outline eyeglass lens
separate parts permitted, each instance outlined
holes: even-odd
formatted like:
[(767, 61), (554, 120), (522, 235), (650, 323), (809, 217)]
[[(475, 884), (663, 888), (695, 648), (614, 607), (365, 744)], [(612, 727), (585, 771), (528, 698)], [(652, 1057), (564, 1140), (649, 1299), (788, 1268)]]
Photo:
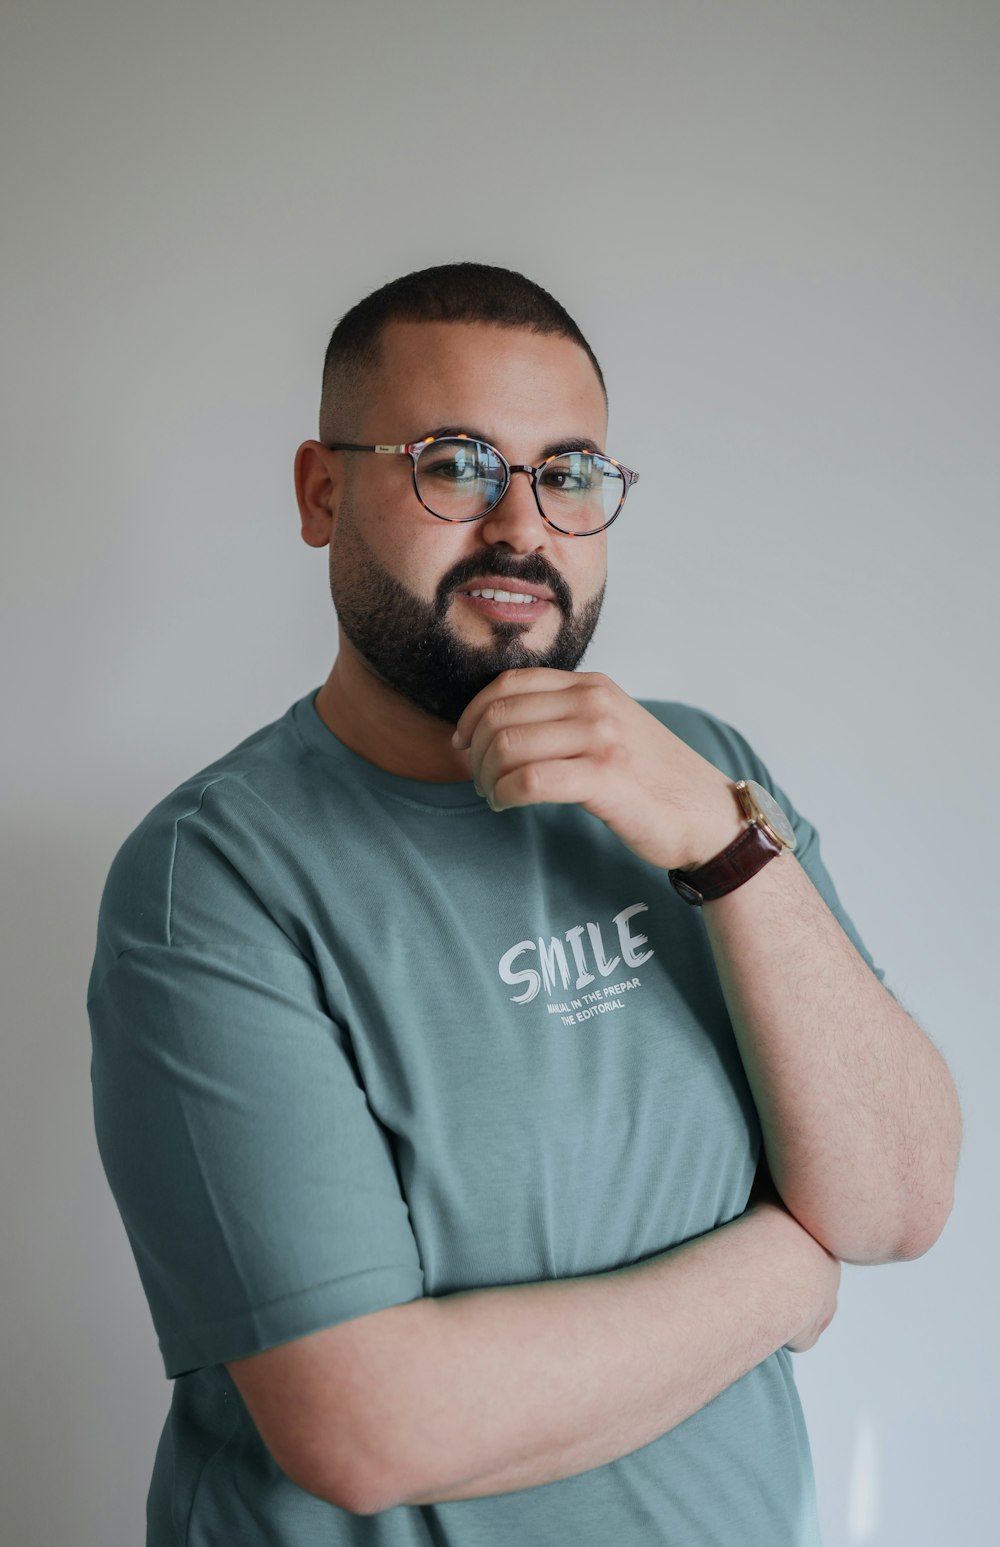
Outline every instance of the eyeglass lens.
[[(484, 442), (445, 438), (428, 445), (416, 459), (416, 485), (420, 499), (434, 513), (450, 519), (467, 519), (486, 514), (496, 504), (504, 489), (505, 467), (494, 450)], [(537, 490), (543, 512), (557, 527), (576, 533), (593, 532), (608, 523), (619, 509), (625, 492), (625, 478), (609, 459), (591, 451), (571, 451), (548, 461), (538, 475)]]

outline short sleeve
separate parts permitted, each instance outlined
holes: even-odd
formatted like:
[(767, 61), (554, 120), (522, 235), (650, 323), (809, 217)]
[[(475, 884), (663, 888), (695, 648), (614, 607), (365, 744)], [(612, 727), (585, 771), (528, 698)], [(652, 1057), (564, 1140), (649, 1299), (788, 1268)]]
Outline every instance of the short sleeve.
[(246, 945), (205, 943), (197, 946), (144, 945), (125, 950), (105, 972), (89, 1001), (94, 1111), (99, 1152), (129, 1238), (155, 1326), (168, 1378), (250, 1354), (374, 1310), (422, 1297), (423, 1273), (388, 1134), (370, 1109), (341, 1026), (326, 1012), (312, 966), (298, 954)]
[(734, 778), (753, 778), (772, 794), (791, 821), (797, 840), (795, 856), (830, 910), (864, 961), (890, 994), (896, 998), (891, 987), (885, 980), (885, 971), (877, 965), (842, 902), (822, 857), (819, 832), (815, 826), (799, 812), (783, 788), (776, 783), (767, 767), (741, 734), (732, 727), (725, 724), (724, 728), (743, 751), (739, 763), (741, 772), (732, 774)]
[(799, 812), (785, 791), (774, 781), (768, 768), (741, 732), (730, 724), (702, 709), (681, 703), (643, 700), (642, 704), (670, 729), (732, 779), (753, 778), (773, 795), (792, 822), (797, 841), (795, 856), (860, 956), (893, 998), (898, 998), (886, 981), (883, 969), (876, 964), (842, 902), (822, 858), (818, 829)]

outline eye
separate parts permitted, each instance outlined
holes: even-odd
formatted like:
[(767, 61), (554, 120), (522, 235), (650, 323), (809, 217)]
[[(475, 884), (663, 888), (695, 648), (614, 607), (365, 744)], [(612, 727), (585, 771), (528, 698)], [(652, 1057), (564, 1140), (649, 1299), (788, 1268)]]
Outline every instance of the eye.
[(545, 486), (557, 492), (587, 492), (593, 489), (602, 476), (601, 469), (591, 457), (574, 454), (559, 459), (548, 465), (542, 472), (540, 481)]
[(421, 460), (420, 468), (421, 472), (452, 482), (474, 481), (483, 475), (477, 459), (469, 459), (462, 455), (442, 456), (428, 459), (425, 455)]

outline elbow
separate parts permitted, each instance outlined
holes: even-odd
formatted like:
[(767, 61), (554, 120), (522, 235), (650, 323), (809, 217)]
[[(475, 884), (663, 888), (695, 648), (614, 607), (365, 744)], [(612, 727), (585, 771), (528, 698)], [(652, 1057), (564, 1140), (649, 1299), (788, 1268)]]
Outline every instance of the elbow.
[(374, 1469), (367, 1455), (363, 1453), (319, 1413), (314, 1411), (292, 1426), (270, 1421), (258, 1403), (251, 1413), (258, 1431), (276, 1466), (299, 1489), (348, 1514), (371, 1515), (387, 1507), (385, 1494), (373, 1480)]
[(405, 1500), (386, 1469), (383, 1473), (370, 1474), (366, 1483), (352, 1495), (351, 1502), (341, 1506), (358, 1515), (372, 1516), (394, 1508)]
[(910, 1225), (902, 1235), (898, 1251), (893, 1260), (907, 1261), (916, 1259), (927, 1253), (940, 1237), (951, 1213), (953, 1205), (953, 1193), (948, 1199), (935, 1207), (925, 1209)]
[(837, 1232), (831, 1241), (816, 1237), (830, 1252), (844, 1262), (858, 1266), (880, 1265), (914, 1260), (926, 1254), (941, 1236), (953, 1205), (950, 1199), (946, 1204), (913, 1212), (902, 1225), (896, 1220), (892, 1229), (887, 1225), (878, 1231), (871, 1230), (862, 1234), (850, 1231)]
[(392, 1471), (384, 1456), (375, 1457), (369, 1449), (358, 1446), (349, 1455), (341, 1454), (338, 1462), (333, 1446), (326, 1444), (318, 1447), (311, 1442), (303, 1445), (294, 1457), (274, 1456), (280, 1467), (298, 1487), (349, 1514), (361, 1516), (373, 1516), (393, 1507), (402, 1501)]
[(376, 1513), (372, 1492), (362, 1480), (358, 1472), (332, 1474), (314, 1455), (294, 1456), (276, 1451), (275, 1446), (269, 1445), (272, 1457), (280, 1469), (299, 1489), (349, 1514), (367, 1515)]
[(921, 1197), (909, 1196), (905, 1227), (900, 1233), (900, 1248), (895, 1260), (913, 1260), (922, 1256), (931, 1249), (941, 1235), (953, 1209), (956, 1177), (961, 1139), (961, 1122), (958, 1116), (948, 1153), (940, 1159), (934, 1175), (926, 1179)]
[(948, 1198), (932, 1205), (910, 1206), (904, 1211), (896, 1210), (891, 1215), (870, 1213), (866, 1218), (857, 1211), (824, 1214), (809, 1208), (798, 1209), (785, 1204), (796, 1219), (830, 1254), (849, 1265), (872, 1266), (914, 1260), (928, 1252), (940, 1236), (951, 1212), (953, 1199), (949, 1193)]

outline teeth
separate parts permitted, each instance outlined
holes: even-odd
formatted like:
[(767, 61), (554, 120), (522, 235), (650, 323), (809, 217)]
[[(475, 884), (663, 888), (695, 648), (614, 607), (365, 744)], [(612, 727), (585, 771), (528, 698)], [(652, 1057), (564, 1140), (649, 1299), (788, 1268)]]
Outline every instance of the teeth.
[(473, 590), (466, 593), (473, 596), (477, 596), (487, 599), (493, 599), (503, 603), (509, 602), (520, 603), (531, 603), (542, 599), (531, 595), (516, 593), (510, 593), (500, 590), (487, 589)]

